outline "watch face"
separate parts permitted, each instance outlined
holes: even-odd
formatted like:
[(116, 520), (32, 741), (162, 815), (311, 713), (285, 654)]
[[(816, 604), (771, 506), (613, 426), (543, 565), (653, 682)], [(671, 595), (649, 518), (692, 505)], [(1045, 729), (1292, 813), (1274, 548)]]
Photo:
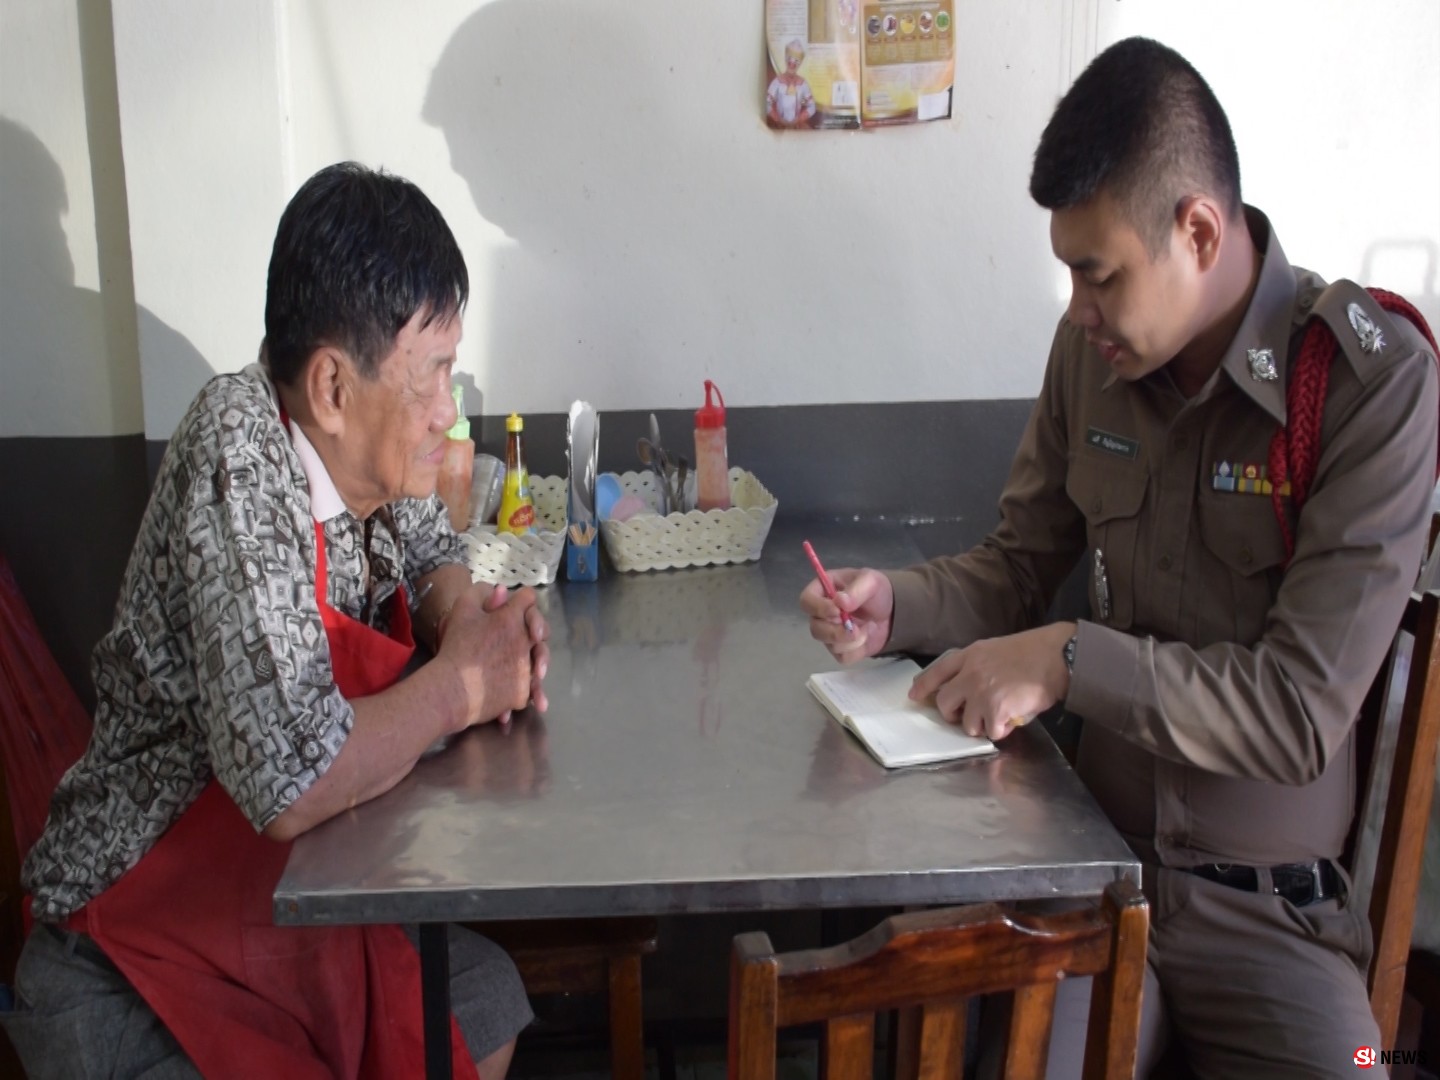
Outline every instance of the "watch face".
[(1075, 655), (1077, 640), (1077, 636), (1072, 636), (1066, 643), (1063, 649), (1063, 655), (1066, 666), (1069, 673), (1073, 674)]

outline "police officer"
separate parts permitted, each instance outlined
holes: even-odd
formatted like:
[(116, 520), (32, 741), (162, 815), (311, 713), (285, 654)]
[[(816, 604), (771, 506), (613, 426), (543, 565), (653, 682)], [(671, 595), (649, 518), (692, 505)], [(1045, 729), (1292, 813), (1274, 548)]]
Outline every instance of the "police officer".
[[(1421, 333), (1362, 289), (1290, 266), (1265, 215), (1241, 202), (1237, 152), (1225, 114), (1205, 81), (1181, 56), (1152, 40), (1128, 39), (1101, 53), (1058, 104), (1036, 151), (1029, 191), (1051, 214), (1052, 249), (1071, 272), (1072, 294), (1001, 501), (1000, 525), (973, 551), (897, 572), (836, 570), (839, 604), (854, 615), (850, 634), (816, 582), (800, 596), (814, 636), (845, 662), (896, 649), (944, 655), (915, 681), (912, 697), (934, 698), (946, 718), (997, 740), (1056, 702), (1085, 718), (1077, 769), (1142, 860), (1152, 922), (1139, 1072), (1143, 1077), (1172, 1035), (1193, 1071), (1204, 1078), (1349, 1076), (1356, 1047), (1379, 1045), (1364, 985), (1370, 946), (1365, 914), (1347, 903), (1348, 881), (1338, 863), (1354, 807), (1353, 721), (1384, 655), (1421, 562), (1436, 465), (1437, 371)], [(1079, 1075), (1087, 986), (1062, 994), (1050, 1053), (1051, 1075)], [(1056, 590), (1083, 555), (1091, 555), (1090, 619), (1045, 623)]]

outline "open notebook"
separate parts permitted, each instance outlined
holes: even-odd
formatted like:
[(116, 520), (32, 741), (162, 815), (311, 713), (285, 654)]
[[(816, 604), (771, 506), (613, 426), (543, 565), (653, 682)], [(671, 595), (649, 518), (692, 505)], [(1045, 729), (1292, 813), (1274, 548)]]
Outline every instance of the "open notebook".
[(967, 736), (960, 727), (945, 722), (935, 706), (918, 704), (908, 699), (909, 687), (922, 668), (911, 659), (899, 658), (842, 670), (813, 674), (806, 682), (810, 691), (843, 726), (852, 731), (880, 763), (888, 768), (938, 762), (995, 752), (996, 748), (989, 739)]

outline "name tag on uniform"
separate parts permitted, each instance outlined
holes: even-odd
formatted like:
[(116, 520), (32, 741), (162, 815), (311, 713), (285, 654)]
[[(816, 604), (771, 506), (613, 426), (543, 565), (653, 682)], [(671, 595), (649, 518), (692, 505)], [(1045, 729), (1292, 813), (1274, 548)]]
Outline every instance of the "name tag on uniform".
[[(1267, 476), (1267, 466), (1252, 463), (1236, 462), (1217, 462), (1212, 467), (1212, 488), (1218, 491), (1269, 496), (1274, 492), (1274, 486)], [(1280, 487), (1280, 495), (1287, 498), (1290, 494), (1290, 485), (1287, 480)]]
[(1085, 440), (1088, 445), (1101, 451), (1134, 460), (1138, 454), (1139, 445), (1138, 441), (1091, 427), (1087, 429)]

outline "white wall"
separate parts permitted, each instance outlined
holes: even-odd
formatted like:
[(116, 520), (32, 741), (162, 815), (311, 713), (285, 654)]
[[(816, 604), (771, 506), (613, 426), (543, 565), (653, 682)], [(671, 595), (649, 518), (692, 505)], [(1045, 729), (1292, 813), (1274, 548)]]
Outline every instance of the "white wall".
[[(960, 0), (956, 117), (945, 123), (865, 133), (770, 133), (760, 119), (762, 0), (434, 0), (420, 7), (378, 0), (128, 0), (114, 7), (114, 41), (147, 435), (164, 439), (208, 370), (234, 370), (253, 359), (262, 329), (264, 272), (275, 223), (289, 193), (320, 165), (345, 157), (387, 167), (418, 182), (445, 212), (468, 258), (474, 291), (460, 363), (485, 392), (467, 399), (467, 411), (561, 412), (578, 396), (604, 409), (698, 405), (702, 378), (715, 377), (732, 405), (1032, 397), (1064, 289), (1048, 250), (1045, 216), (1026, 197), (1030, 154), (1055, 100), (1095, 51), (1132, 32), (1150, 33), (1186, 52), (1217, 89), (1237, 131), (1247, 197), (1270, 211), (1292, 261), (1404, 291), (1440, 323), (1440, 5), (1431, 0), (1338, 0), (1214, 0), (1200, 8), (1167, 0)], [(43, 129), (71, 196), (66, 232), (77, 268), (93, 241), (73, 207), (91, 168), (76, 137), (74, 48), (58, 28), (18, 43), (11, 27), (59, 4), (0, 0), (0, 116)], [(41, 341), (19, 342), (0, 332), (0, 434), (70, 433), (70, 397), (29, 357)], [(22, 408), (10, 393), (17, 356), (28, 392)], [(13, 73), (21, 53), (39, 81)]]
[[(286, 4), (234, 0), (120, 0), (114, 5), (115, 51), (131, 223), (135, 289), (138, 300), (156, 314), (154, 340), (140, 327), (146, 435), (164, 440), (211, 371), (234, 371), (255, 359), (263, 330), (265, 275), (275, 224), (294, 186), (285, 166), (290, 119), (282, 99), (287, 82), (304, 80), (305, 70), (288, 71), (278, 19)], [(171, 352), (158, 327), (175, 328), (195, 346), (193, 352)]]
[(136, 434), (142, 427), (135, 301), (131, 280), (123, 172), (115, 113), (115, 82), (108, 7), (92, 3), (57, 3), (52, 0), (0, 0), (0, 436)]
[[(1125, 0), (1100, 7), (1099, 38), (1106, 43), (1139, 33), (1174, 43), (1203, 74), (1227, 109), (1239, 149), (1245, 198), (1268, 211), (1291, 261), (1331, 278), (1344, 276), (1404, 294), (1419, 306), (1434, 330), (1440, 334), (1440, 3), (1430, 0), (1357, 3), (1352, 0), (1304, 0), (1300, 3), (1206, 0), (1202, 20), (1178, 16), (1164, 0)], [(1239, 42), (1234, 27), (1244, 27)]]

